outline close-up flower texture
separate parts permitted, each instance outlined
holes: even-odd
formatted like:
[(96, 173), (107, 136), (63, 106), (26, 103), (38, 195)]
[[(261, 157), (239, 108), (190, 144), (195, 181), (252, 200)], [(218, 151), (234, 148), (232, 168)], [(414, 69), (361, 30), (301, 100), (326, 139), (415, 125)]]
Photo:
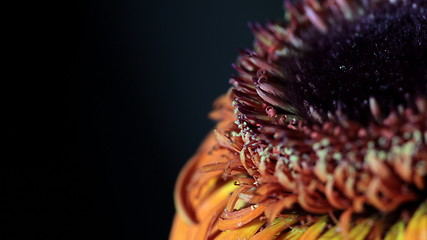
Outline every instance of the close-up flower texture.
[(372, 239), (427, 240), (427, 0), (304, 0), (284, 2), (284, 18), (263, 24), (257, 23), (248, 24), (255, 38), (252, 49), (241, 50), (234, 66), (236, 74), (230, 78), (231, 89), (216, 100), (210, 116), (217, 124), (182, 170), (177, 180), (174, 193), (176, 212), (170, 236), (171, 240), (270, 239), (284, 240), (308, 239)]

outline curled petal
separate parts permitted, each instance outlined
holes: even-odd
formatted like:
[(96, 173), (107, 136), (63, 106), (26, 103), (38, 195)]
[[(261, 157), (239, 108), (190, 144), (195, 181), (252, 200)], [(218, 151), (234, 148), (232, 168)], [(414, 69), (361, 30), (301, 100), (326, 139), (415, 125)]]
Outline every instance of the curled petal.
[(248, 223), (257, 218), (263, 213), (266, 206), (264, 205), (250, 205), (252, 206), (230, 213), (223, 213), (218, 223), (218, 228), (221, 230), (227, 230), (236, 229)]

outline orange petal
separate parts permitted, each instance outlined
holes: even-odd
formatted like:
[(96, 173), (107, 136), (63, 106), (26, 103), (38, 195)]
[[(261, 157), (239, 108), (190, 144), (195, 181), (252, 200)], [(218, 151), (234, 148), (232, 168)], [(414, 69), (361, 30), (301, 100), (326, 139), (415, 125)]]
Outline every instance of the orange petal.
[(211, 230), (219, 218), (220, 215), (225, 207), (227, 203), (228, 199), (226, 198), (221, 201), (211, 208), (210, 209), (209, 215), (207, 215), (202, 219), (200, 224), (198, 227), (198, 229), (195, 240), (207, 240), (209, 237), (210, 232), (211, 234)]
[(411, 240), (415, 239), (420, 240), (427, 240), (427, 201), (421, 204), (421, 205), (416, 212), (415, 212), (410, 221), (405, 232), (405, 240)]
[(341, 210), (347, 209), (350, 205), (350, 203), (344, 198), (343, 198), (339, 192), (335, 191), (334, 186), (334, 177), (331, 175), (327, 177), (326, 187), (325, 190), (325, 194), (330, 204), (334, 207)]
[(294, 179), (290, 179), (288, 175), (284, 172), (289, 172), (289, 170), (284, 168), (286, 168), (284, 161), (278, 161), (276, 164), (275, 171), (275, 175), (282, 186), (284, 188), (287, 190), (293, 191), (294, 190), (297, 188), (295, 181), (291, 181)]
[(218, 186), (217, 187), (219, 181), (221, 181), (220, 177), (221, 173), (217, 174), (207, 173), (209, 174), (204, 174), (193, 184), (189, 184), (187, 187), (187, 196), (188, 200), (192, 205), (193, 207), (198, 205), (212, 193), (212, 191), (216, 190)]
[(305, 209), (306, 211), (320, 214), (327, 213), (331, 210), (327, 202), (323, 199), (321, 199), (317, 198), (316, 200), (311, 196), (308, 194), (306, 189), (301, 184), (299, 187), (298, 201), (301, 207)]
[(354, 212), (352, 208), (350, 208), (348, 209), (342, 213), (339, 219), (339, 225), (341, 229), (342, 234), (346, 237), (348, 235), (350, 227), (351, 221), (352, 216)]
[(216, 240), (221, 240), (242, 239), (248, 239), (251, 237), (265, 224), (266, 220), (257, 219), (246, 225), (242, 227), (235, 230), (228, 230), (220, 233), (215, 239)]
[(271, 195), (271, 193), (279, 189), (279, 186), (280, 185), (272, 183), (274, 184), (266, 184), (262, 185), (257, 189), (253, 198), (251, 198), (251, 203), (255, 203), (254, 204), (258, 203), (262, 201)]
[(200, 170), (203, 172), (219, 171), (223, 171), (227, 165), (229, 163), (227, 162), (219, 162), (215, 163), (209, 164), (202, 166)]
[(223, 219), (221, 218), (218, 223), (218, 226), (220, 230), (229, 230), (238, 228), (250, 222), (258, 217), (263, 213), (266, 206), (264, 205), (250, 205), (252, 206), (227, 214), (235, 214), (229, 219)]
[(298, 201), (298, 199), (296, 195), (290, 195), (292, 196), (288, 196), (276, 202), (271, 204), (267, 207), (265, 211), (265, 215), (267, 216), (268, 220), (270, 223), (279, 216), (280, 212), (284, 210), (284, 209), (288, 209), (294, 204)]
[(190, 224), (185, 221), (180, 214), (176, 214), (173, 221), (173, 225), (170, 233), (169, 240), (189, 240), (194, 239), (195, 234), (197, 230), (197, 225)]
[(232, 89), (230, 88), (227, 93), (217, 98), (214, 103), (214, 109), (213, 111), (209, 113), (209, 118), (218, 121), (221, 123), (226, 121), (221, 121), (219, 120), (231, 119), (233, 123), (235, 117), (233, 111), (234, 109), (232, 105), (233, 98), (232, 95)]
[[(234, 181), (229, 181), (214, 192), (204, 201), (198, 206), (197, 207), (197, 215), (198, 219), (204, 219), (210, 215), (212, 214), (213, 210), (217, 208), (217, 204), (225, 200), (228, 202), (230, 195), (234, 190), (238, 188), (238, 186), (234, 185)], [(224, 209), (226, 205), (225, 203), (224, 207)]]
[(250, 167), (247, 163), (248, 163), (246, 155), (246, 151), (247, 151), (246, 147), (243, 147), (241, 151), (240, 152), (240, 160), (242, 165), (250, 175), (252, 175), (256, 172), (254, 171), (256, 170), (252, 169), (253, 165), (253, 163), (250, 163)]
[(181, 171), (178, 177), (175, 187), (174, 194), (174, 198), (176, 209), (178, 213), (187, 222), (191, 224), (197, 223), (196, 215), (188, 198), (187, 197), (187, 191), (186, 187), (189, 183), (192, 177), (192, 173), (196, 170), (197, 167), (198, 157), (194, 156), (184, 167)]
[(219, 144), (224, 147), (234, 151), (238, 153), (240, 153), (240, 152), (242, 148), (242, 144), (239, 142), (234, 141), (234, 140), (229, 138), (221, 133), (217, 130), (215, 128), (214, 133), (216, 138)]
[(206, 193), (206, 184), (213, 178), (218, 177), (220, 173), (213, 172), (205, 173), (198, 171), (201, 166), (215, 162), (227, 155), (231, 154), (228, 149), (221, 148), (213, 151), (214, 147), (218, 146), (214, 134), (211, 132), (205, 139), (194, 156), (187, 163), (181, 171), (177, 179), (174, 192), (174, 199), (177, 212), (181, 215), (183, 219), (189, 223), (196, 224), (198, 220), (194, 210), (194, 204), (198, 204), (200, 195), (199, 192), (203, 192)]

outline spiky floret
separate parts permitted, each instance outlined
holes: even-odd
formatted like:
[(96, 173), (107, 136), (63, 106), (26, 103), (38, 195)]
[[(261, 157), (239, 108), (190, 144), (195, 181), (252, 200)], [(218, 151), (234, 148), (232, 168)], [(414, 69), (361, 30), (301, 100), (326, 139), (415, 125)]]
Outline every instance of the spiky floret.
[(232, 239), (240, 234), (255, 239), (273, 239), (280, 235), (279, 239), (326, 239), (330, 237), (354, 239), (394, 239), (403, 236), (407, 239), (427, 239), (427, 209), (425, 205), (427, 176), (427, 2), (422, 0), (373, 1), (339, 0), (324, 1), (308, 0), (292, 4), (285, 1), (287, 10), (286, 21), (249, 25), (255, 36), (254, 50), (242, 50), (235, 67), (239, 74), (230, 80), (234, 88), (216, 103), (216, 109), (211, 116), (220, 121), (213, 134), (180, 175), (175, 198), (178, 208), (187, 219), (196, 224), (191, 232), (193, 239)]

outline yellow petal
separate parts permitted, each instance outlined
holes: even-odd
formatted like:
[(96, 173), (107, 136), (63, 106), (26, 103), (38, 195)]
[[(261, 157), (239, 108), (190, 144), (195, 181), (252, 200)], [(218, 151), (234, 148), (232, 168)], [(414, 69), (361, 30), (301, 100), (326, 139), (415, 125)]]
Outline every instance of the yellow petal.
[(372, 228), (374, 224), (374, 219), (373, 219), (369, 218), (371, 219), (366, 219), (359, 223), (353, 228), (351, 230), (349, 234), (349, 239), (354, 240), (363, 240), (368, 235)]
[(251, 240), (265, 240), (274, 239), (276, 235), (283, 231), (286, 228), (294, 224), (298, 221), (298, 215), (290, 214), (276, 219), (274, 222), (264, 229), (251, 238)]
[(393, 225), (387, 233), (384, 239), (385, 240), (404, 240), (404, 237), (405, 225), (403, 221), (399, 221)]
[(306, 231), (308, 227), (294, 227), (292, 230), (286, 233), (279, 236), (276, 240), (299, 240), (300, 238)]
[(342, 234), (337, 226), (335, 226), (331, 228), (318, 239), (321, 240), (341, 240), (343, 236), (342, 235)]
[(300, 240), (314, 240), (318, 238), (318, 237), (322, 232), (326, 225), (328, 220), (328, 216), (324, 216), (320, 218), (319, 218), (317, 222), (308, 228), (306, 232), (301, 236)]

